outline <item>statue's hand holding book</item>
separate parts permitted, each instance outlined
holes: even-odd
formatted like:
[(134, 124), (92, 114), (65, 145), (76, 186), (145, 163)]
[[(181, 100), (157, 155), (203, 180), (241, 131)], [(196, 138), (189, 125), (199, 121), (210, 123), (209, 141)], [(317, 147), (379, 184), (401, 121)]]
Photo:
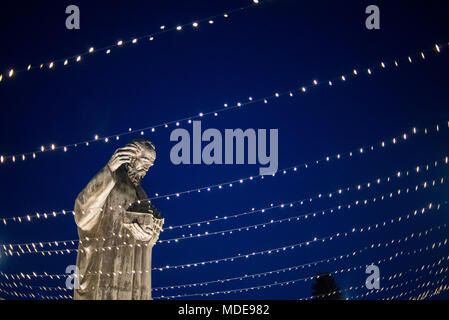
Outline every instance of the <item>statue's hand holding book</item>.
[(154, 245), (158, 239), (163, 226), (164, 220), (161, 216), (161, 213), (148, 201), (143, 201), (139, 203), (136, 203), (129, 207), (125, 213), (124, 220), (124, 227), (128, 229), (136, 240), (147, 242), (150, 242), (150, 245)]

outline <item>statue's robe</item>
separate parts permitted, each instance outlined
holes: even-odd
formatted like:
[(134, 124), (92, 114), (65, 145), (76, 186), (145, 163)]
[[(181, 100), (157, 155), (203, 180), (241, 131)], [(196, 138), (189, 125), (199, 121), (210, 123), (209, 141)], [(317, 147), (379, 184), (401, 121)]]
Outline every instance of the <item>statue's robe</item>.
[(135, 240), (123, 225), (124, 214), (130, 204), (142, 199), (147, 199), (147, 195), (140, 185), (136, 186), (130, 180), (124, 166), (113, 172), (106, 165), (88, 184), (76, 199), (74, 211), (80, 241), (77, 259), (77, 265), (80, 274), (79, 289), (75, 289), (74, 299), (79, 300), (151, 300), (151, 266), (152, 246), (147, 242)]

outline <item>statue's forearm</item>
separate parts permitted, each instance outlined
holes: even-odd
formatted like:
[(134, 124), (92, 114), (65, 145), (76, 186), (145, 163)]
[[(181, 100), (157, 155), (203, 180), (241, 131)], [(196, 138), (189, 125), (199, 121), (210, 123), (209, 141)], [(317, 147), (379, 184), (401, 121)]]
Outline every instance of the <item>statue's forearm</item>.
[(75, 203), (75, 220), (77, 224), (82, 230), (89, 231), (95, 226), (100, 216), (105, 202), (116, 182), (114, 175), (110, 170), (108, 166), (105, 166), (89, 183), (78, 196)]

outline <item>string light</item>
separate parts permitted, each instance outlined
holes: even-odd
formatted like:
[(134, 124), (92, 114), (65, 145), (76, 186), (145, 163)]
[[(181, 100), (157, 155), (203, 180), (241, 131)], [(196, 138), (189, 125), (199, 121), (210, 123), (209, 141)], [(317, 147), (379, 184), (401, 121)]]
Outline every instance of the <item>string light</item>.
[[(187, 224), (167, 227), (170, 230), (186, 227), (208, 225), (212, 222), (221, 220), (225, 220), (251, 214), (264, 213), (270, 210), (282, 208), (286, 207), (291, 208), (295, 205), (301, 206), (305, 203), (309, 203), (316, 199), (320, 199), (323, 193), (318, 193), (317, 195), (287, 203), (281, 203), (277, 205), (272, 204), (268, 207), (263, 208), (256, 210), (254, 208), (250, 211), (228, 216), (218, 217), (204, 221), (194, 222)], [(325, 215), (346, 207), (350, 210), (351, 204), (346, 205), (342, 205), (312, 213), (302, 215), (298, 217), (291, 217), (283, 219), (250, 226), (234, 228), (234, 229), (212, 233), (208, 233), (193, 235), (191, 234), (188, 238), (184, 235), (180, 238), (168, 240), (161, 240), (158, 242), (169, 242), (172, 240), (176, 242), (181, 239), (184, 239), (209, 235), (231, 233), (237, 231), (256, 229), (261, 225), (264, 227), (270, 224), (280, 223), (286, 221), (298, 221), (301, 217), (306, 219), (310, 216)], [(328, 193), (329, 199), (334, 193), (339, 195), (353, 190), (362, 191), (362, 185), (367, 188), (378, 185), (384, 182), (390, 182), (392, 178), (400, 178), (400, 171), (396, 171), (399, 172), (386, 177), (374, 179), (368, 182), (354, 186), (344, 187), (339, 187), (336, 191)], [(401, 189), (399, 189), (395, 192), (390, 192), (390, 194), (380, 195), (369, 200), (366, 199), (362, 202), (366, 205), (372, 202), (392, 198), (394, 194), (401, 195)], [(30, 222), (33, 217), (40, 218), (42, 216), (38, 213), (34, 216), (29, 215), (22, 217), (7, 218), (19, 222), (26, 221)], [(21, 244), (1, 244), (6, 252), (12, 250), (14, 246), (35, 245), (35, 243), (25, 243)], [(435, 168), (442, 162), (438, 161), (432, 161), (432, 166), (428, 164), (423, 166), (426, 172), (435, 167)], [(410, 190), (417, 192), (420, 189), (417, 184), (414, 188), (403, 188), (406, 190), (402, 194), (408, 194)], [(412, 173), (419, 174), (424, 171), (419, 170), (420, 166), (415, 166), (411, 171)], [(53, 211), (51, 216), (55, 217), (59, 214), (68, 214), (65, 209), (60, 212)], [(78, 242), (77, 238), (72, 240), (61, 240), (64, 244)], [(444, 183), (444, 177), (440, 177), (439, 185)], [(354, 202), (356, 206), (363, 201), (357, 200)], [(430, 185), (435, 186), (437, 183), (434, 179)], [(427, 186), (427, 182), (422, 183), (424, 190)], [(7, 225), (7, 219), (3, 218), (3, 224)], [(55, 242), (43, 242), (51, 246)], [(410, 171), (406, 171), (405, 175), (409, 177)], [(444, 163), (447, 164), (448, 157), (446, 157)], [(48, 214), (44, 213), (43, 217), (47, 218)], [(102, 238), (95, 238), (95, 240), (105, 240)], [(5, 248), (10, 246), (10, 250)]]
[[(301, 220), (334, 213), (344, 209), (349, 210), (358, 206), (371, 204), (388, 199), (392, 199), (396, 195), (407, 194), (410, 192), (410, 188), (406, 188), (403, 192), (399, 188), (397, 191), (379, 195), (371, 199), (357, 200), (351, 202), (343, 205), (338, 205), (331, 208), (323, 209), (297, 216), (289, 217), (277, 220), (270, 220), (270, 221), (253, 225), (242, 226), (231, 229), (214, 232), (206, 232), (199, 234), (182, 235), (181, 237), (169, 239), (159, 240), (158, 243), (176, 243), (182, 240), (217, 235), (231, 234), (234, 232), (238, 232), (254, 230), (268, 226), (288, 222), (296, 222)], [(19, 248), (22, 254), (37, 253), (48, 252), (44, 250), (40, 251), (36, 248), (38, 242), (31, 242), (33, 243), (10, 244), (0, 244), (3, 249), (4, 254), (12, 256), (15, 254), (19, 255), (20, 254), (17, 250)], [(80, 240), (75, 239), (71, 240), (65, 240), (46, 242), (39, 242), (39, 246), (42, 248), (46, 246), (52, 247), (52, 245), (58, 246), (58, 243), (66, 247), (71, 244), (95, 241), (104, 241), (106, 238), (87, 238)], [(76, 252), (72, 250), (55, 250), (49, 252), (58, 252), (62, 254)], [(416, 191), (420, 190), (417, 185), (411, 190), (416, 192)], [(130, 238), (130, 234), (125, 234), (126, 238)], [(426, 187), (427, 183), (422, 183), (424, 186), (423, 191)], [(436, 184), (435, 179), (432, 184), (434, 187)], [(28, 251), (26, 251), (21, 247), (26, 247)], [(442, 185), (444, 180), (440, 179)]]
[[(383, 242), (375, 243), (349, 253), (339, 255), (300, 265), (249, 275), (246, 274), (239, 277), (195, 283), (178, 285), (172, 285), (164, 287), (159, 287), (153, 288), (153, 291), (160, 291), (172, 289), (177, 289), (191, 287), (199, 287), (206, 286), (213, 283), (223, 283), (238, 280), (260, 278), (258, 277), (283, 273), (311, 267), (323, 263), (329, 263), (348, 259), (367, 250), (384, 247), (388, 247), (392, 245), (399, 245), (415, 238), (420, 238), (424, 236), (429, 236), (433, 231), (440, 230), (442, 227), (447, 228), (446, 224), (435, 227), (433, 227), (418, 233), (412, 233), (399, 239), (394, 239)], [(50, 278), (57, 277), (57, 279), (68, 275), (50, 275), (46, 273), (43, 275), (38, 275), (34, 271), (32, 275), (21, 273), (16, 275), (12, 274), (8, 275), (0, 272), (0, 276), (1, 276), (8, 280), (30, 280), (33, 278)], [(422, 253), (424, 248), (417, 250), (416, 248), (413, 252), (405, 253), (402, 251), (388, 258), (382, 259), (377, 262), (379, 264), (383, 262), (390, 261), (401, 256)], [(447, 245), (447, 240), (438, 242), (438, 246), (435, 242), (431, 245), (425, 246), (425, 251), (433, 250)], [(67, 291), (66, 289), (59, 287), (50, 287), (40, 286), (39, 289), (43, 289), (45, 291), (60, 290)], [(407, 272), (403, 272), (399, 275), (402, 276)], [(409, 272), (413, 271), (410, 267)], [(33, 287), (29, 286), (30, 290)]]
[(73, 299), (72, 297), (65, 295), (51, 296), (39, 294), (29, 293), (20, 293), (16, 291), (10, 291), (0, 288), (0, 293), (7, 294), (14, 297), (19, 298), (28, 298), (46, 300), (54, 300)]
[[(441, 279), (433, 282), (427, 281), (421, 283), (415, 288), (409, 291), (384, 299), (382, 300), (390, 300), (399, 298), (413, 293), (423, 288), (427, 288), (432, 287), (433, 292), (429, 295), (429, 290), (419, 295), (418, 298), (409, 298), (412, 299), (422, 299), (440, 294), (441, 292), (449, 290), (449, 285), (442, 286), (441, 284), (446, 280), (447, 276), (445, 276)], [(404, 281), (398, 284), (394, 284), (390, 286), (375, 290), (371, 290), (364, 294), (353, 297), (346, 298), (346, 300), (350, 300), (362, 298), (373, 294), (377, 294), (381, 292), (387, 292), (391, 290), (400, 288), (417, 282), (425, 277), (421, 276), (415, 279)], [(60, 287), (30, 286), (20, 282), (18, 283), (14, 282), (13, 284), (4, 284), (0, 283), (0, 286), (11, 288), (23, 287), (30, 290), (53, 291), (62, 291), (67, 292), (67, 289)], [(361, 285), (359, 286), (353, 286), (345, 290), (339, 289), (326, 294), (304, 298), (298, 300), (307, 300), (334, 295), (336, 293), (350, 292), (366, 289), (366, 286)], [(18, 293), (15, 291), (11, 292), (0, 288), (0, 292), (3, 293), (18, 297), (35, 298), (37, 297), (32, 293)], [(38, 296), (44, 299), (73, 299), (69, 296), (65, 295), (53, 296), (44, 296), (38, 294)], [(384, 276), (380, 278), (383, 281), (389, 281), (392, 279), (404, 277), (404, 274), (411, 273), (411, 270), (407, 272), (388, 277)], [(447, 273), (449, 268), (447, 267), (443, 269), (437, 268), (440, 270), (435, 272), (433, 269), (430, 269), (429, 274), (440, 274)], [(425, 268), (427, 271), (432, 266), (429, 264), (416, 269), (419, 270)], [(433, 263), (433, 268), (435, 264), (438, 265), (446, 258), (442, 258), (437, 263)], [(435, 285), (440, 287), (435, 289)]]
[(432, 289), (428, 289), (424, 292), (420, 293), (417, 297), (412, 297), (408, 300), (425, 300), (425, 299), (440, 295), (442, 293), (449, 290), (449, 286), (448, 284), (442, 285), (447, 279), (447, 277), (444, 277), (444, 278), (436, 282), (435, 281), (431, 282), (423, 283), (421, 287), (417, 289), (413, 290), (410, 291), (409, 294), (413, 293), (420, 289), (425, 288), (432, 287)]
[[(257, 99), (249, 100), (243, 103), (239, 102), (234, 105), (229, 105), (226, 107), (210, 111), (211, 112), (201, 112), (196, 115), (193, 115), (187, 118), (179, 119), (161, 123), (148, 127), (131, 130), (108, 136), (105, 136), (98, 140), (93, 139), (71, 144), (65, 145), (67, 148), (79, 145), (87, 145), (93, 142), (104, 141), (105, 137), (110, 139), (117, 136), (122, 136), (139, 133), (141, 132), (163, 127), (167, 128), (171, 125), (175, 125), (177, 123), (191, 123), (193, 120), (201, 118), (205, 116), (215, 116), (219, 113), (240, 108), (244, 106), (263, 102), (267, 104), (270, 99), (284, 96), (288, 96), (292, 97), (297, 96), (292, 93), (304, 93), (308, 88), (317, 87), (323, 83), (317, 83), (317, 85), (304, 86), (300, 89), (294, 89), (281, 93), (277, 93), (277, 95), (270, 95)], [(348, 74), (340, 76), (339, 78), (329, 80), (335, 82), (338, 80), (345, 81), (351, 77), (356, 77), (352, 72)], [(375, 66), (368, 68), (371, 72), (377, 69), (386, 69), (386, 64), (384, 63), (385, 67), (379, 66)], [(4, 156), (6, 160), (12, 159), (13, 154), (12, 155)], [(432, 52), (436, 49), (432, 48), (432, 49), (422, 51), (425, 52), (430, 51)], [(61, 146), (56, 149), (63, 149), (64, 146)], [(30, 152), (22, 154), (28, 155), (32, 153)], [(81, 59), (81, 54), (77, 59)], [(41, 150), (40, 152), (45, 152)]]
[[(199, 293), (185, 294), (181, 294), (169, 296), (163, 296), (153, 297), (153, 299), (172, 299), (189, 297), (206, 296), (212, 296), (222, 294), (241, 293), (250, 291), (254, 290), (265, 289), (274, 287), (278, 286), (291, 285), (295, 284), (299, 282), (305, 282), (313, 280), (320, 277), (318, 274), (313, 276), (304, 277), (297, 279), (280, 282), (273, 282), (268, 284), (250, 287), (219, 291), (211, 292)], [(353, 272), (359, 270), (368, 266), (367, 264), (356, 266), (338, 270), (332, 272), (333, 274), (337, 274), (345, 272)], [(376, 263), (379, 264), (391, 261), (404, 254), (401, 252), (379, 261)], [(415, 269), (419, 272), (424, 266), (419, 267)], [(447, 259), (446, 257), (441, 259)], [(447, 239), (445, 242), (447, 243)]]
[[(313, 240), (311, 240), (273, 249), (263, 250), (265, 251), (254, 252), (243, 255), (240, 254), (236, 256), (206, 261), (172, 266), (168, 265), (161, 267), (156, 267), (151, 270), (163, 271), (173, 269), (203, 266), (210, 264), (229, 261), (234, 261), (238, 259), (253, 257), (257, 255), (270, 254), (284, 252), (288, 249), (300, 248), (304, 246), (308, 246), (313, 243), (323, 243), (326, 241), (331, 241), (337, 238), (346, 237), (356, 233), (360, 233), (379, 229), (380, 228), (385, 228), (392, 224), (405, 222), (419, 215), (423, 215), (434, 210), (439, 211), (441, 206), (441, 204), (434, 205), (431, 203), (422, 208), (406, 215), (389, 219), (379, 223), (370, 225), (360, 228), (353, 227), (351, 231), (335, 233), (333, 235), (320, 238), (315, 237)], [(48, 254), (50, 257), (52, 252), (53, 253), (76, 252), (81, 251), (86, 251), (89, 249), (67, 249), (65, 250), (55, 250), (41, 251), (42, 255)], [(96, 248), (95, 251), (102, 252), (102, 251), (111, 250), (114, 248), (118, 249), (124, 247), (132, 246), (132, 244), (126, 244), (126, 241), (123, 245), (105, 248)], [(90, 272), (84, 275), (98, 274), (100, 272)], [(447, 205), (447, 200), (446, 202), (442, 205)], [(21, 255), (17, 253), (19, 257)]]
[[(121, 47), (128, 43), (136, 44), (139, 40), (146, 39), (150, 37), (154, 39), (154, 37), (174, 30), (181, 30), (183, 27), (192, 25), (192, 23), (187, 23), (179, 26), (167, 29), (165, 26), (161, 26), (159, 31), (155, 32), (151, 34), (138, 37), (135, 37), (128, 41), (120, 40), (115, 44), (110, 45), (102, 48), (95, 49), (94, 47), (90, 47), (87, 51), (77, 55), (72, 55), (72, 57), (62, 58), (48, 63), (49, 69), (52, 69), (58, 63), (63, 61), (66, 66), (73, 56), (76, 56), (76, 62), (80, 62), (82, 58), (88, 55), (97, 54), (104, 52), (109, 55), (111, 48), (117, 47)], [(209, 21), (209, 23), (214, 23), (212, 19), (216, 19), (221, 17), (228, 18), (230, 13), (235, 13), (244, 11), (253, 8), (258, 4), (252, 4), (234, 9), (212, 16), (198, 20), (197, 22)], [(29, 64), (26, 68), (18, 70), (10, 69), (8, 75), (10, 79), (17, 73), (27, 72), (34, 69), (43, 69), (44, 63), (39, 64), (41, 65), (35, 65)], [(1, 83), (4, 75), (0, 75), (0, 81)]]
[[(359, 295), (346, 298), (346, 300), (353, 300), (357, 299), (364, 298), (370, 295), (385, 292), (418, 282), (424, 278), (424, 276), (421, 276), (415, 279), (404, 281), (398, 284), (394, 284), (386, 287), (382, 287), (381, 289), (369, 290), (364, 294)], [(337, 293), (342, 293), (355, 291), (362, 290), (366, 290), (366, 285), (360, 285), (358, 286), (352, 286), (346, 289), (338, 289), (333, 291), (326, 294), (319, 295), (306, 297), (298, 300), (309, 300), (319, 298), (324, 298), (333, 295)], [(386, 298), (381, 300), (390, 300), (399, 298), (412, 293), (428, 285), (429, 281), (418, 284), (416, 288), (406, 292), (402, 292), (401, 294)], [(395, 274), (396, 275), (390, 277), (384, 276), (380, 278), (383, 281), (389, 281), (396, 276), (399, 278), (404, 274), (400, 273), (399, 275)], [(448, 277), (446, 276), (440, 280), (436, 282), (437, 284), (441, 283)], [(447, 266), (443, 272), (447, 272), (449, 268)], [(430, 264), (422, 267), (427, 267), (427, 270), (430, 266)], [(437, 262), (439, 262), (445, 259), (441, 259)], [(432, 270), (428, 272), (431, 274)], [(405, 273), (411, 273), (410, 272)]]
[[(170, 194), (162, 195), (156, 194), (156, 196), (146, 199), (142, 199), (142, 201), (147, 200), (166, 199), (170, 199), (170, 197), (177, 195), (189, 194), (206, 190), (212, 190), (223, 189), (219, 186), (231, 186), (236, 183), (241, 183), (248, 181), (255, 181), (259, 178), (264, 180), (264, 176), (259, 175), (242, 178), (218, 184), (177, 192)], [(305, 170), (312, 165), (316, 165), (324, 161), (326, 162), (337, 159), (338, 160), (343, 159), (340, 153), (336, 155), (329, 156), (313, 161), (293, 166), (287, 168), (279, 169), (276, 173), (282, 172), (284, 173), (296, 173), (302, 166)], [(360, 148), (360, 150), (367, 149), (372, 151), (376, 150), (380, 150), (386, 146), (386, 143), (384, 141), (373, 145)], [(19, 217), (18, 217), (3, 218), (3, 225), (7, 225), (6, 221), (13, 222), (19, 221)], [(412, 136), (417, 134), (422, 131), (414, 127), (411, 131)], [(57, 215), (66, 214), (66, 211), (70, 212), (72, 210), (63, 210), (56, 212)], [(401, 139), (401, 134), (400, 136), (392, 139), (394, 146), (396, 141)], [(351, 151), (346, 153), (350, 160), (353, 156), (353, 152)], [(33, 218), (39, 218), (38, 214), (30, 216)], [(448, 164), (448, 157), (445, 157), (445, 163)], [(45, 150), (45, 146), (41, 146), (41, 151)], [(218, 219), (213, 219), (205, 222), (215, 221)], [(408, 137), (405, 132), (402, 137)], [(52, 150), (57, 148), (52, 144)], [(67, 152), (67, 147), (64, 147), (64, 152)], [(428, 132), (427, 128), (423, 132)], [(33, 152), (33, 158), (36, 156)], [(440, 133), (439, 129), (436, 133)], [(94, 139), (98, 138), (97, 135)], [(378, 148), (380, 144), (381, 148)], [(71, 214), (74, 214), (73, 210)], [(403, 141), (409, 140), (407, 139)], [(449, 121), (448, 126), (449, 128)]]
[[(210, 281), (176, 285), (171, 285), (163, 287), (156, 287), (151, 290), (156, 291), (162, 291), (172, 289), (177, 289), (206, 286), (215, 283), (223, 283), (237, 280), (252, 279), (274, 274), (278, 274), (303, 269), (307, 267), (310, 268), (319, 264), (339, 261), (353, 257), (362, 253), (370, 249), (386, 247), (413, 239), (415, 234), (413, 233), (400, 239), (394, 239), (381, 243), (373, 244), (351, 252), (315, 261), (302, 264), (265, 272), (240, 276), (231, 278)], [(433, 231), (442, 227), (446, 228), (448, 225), (440, 225), (435, 228), (431, 228), (422, 232), (421, 234), (429, 235)]]

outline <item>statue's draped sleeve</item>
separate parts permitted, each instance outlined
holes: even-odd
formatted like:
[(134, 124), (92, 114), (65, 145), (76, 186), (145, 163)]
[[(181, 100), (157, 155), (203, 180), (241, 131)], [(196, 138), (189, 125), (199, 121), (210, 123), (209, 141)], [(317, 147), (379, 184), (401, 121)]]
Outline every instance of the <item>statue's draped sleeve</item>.
[(108, 196), (116, 183), (116, 177), (107, 164), (88, 184), (81, 192), (76, 199), (74, 208), (75, 216), (75, 222), (80, 229), (85, 232), (93, 232), (99, 221), (101, 216), (104, 211), (103, 207)]

